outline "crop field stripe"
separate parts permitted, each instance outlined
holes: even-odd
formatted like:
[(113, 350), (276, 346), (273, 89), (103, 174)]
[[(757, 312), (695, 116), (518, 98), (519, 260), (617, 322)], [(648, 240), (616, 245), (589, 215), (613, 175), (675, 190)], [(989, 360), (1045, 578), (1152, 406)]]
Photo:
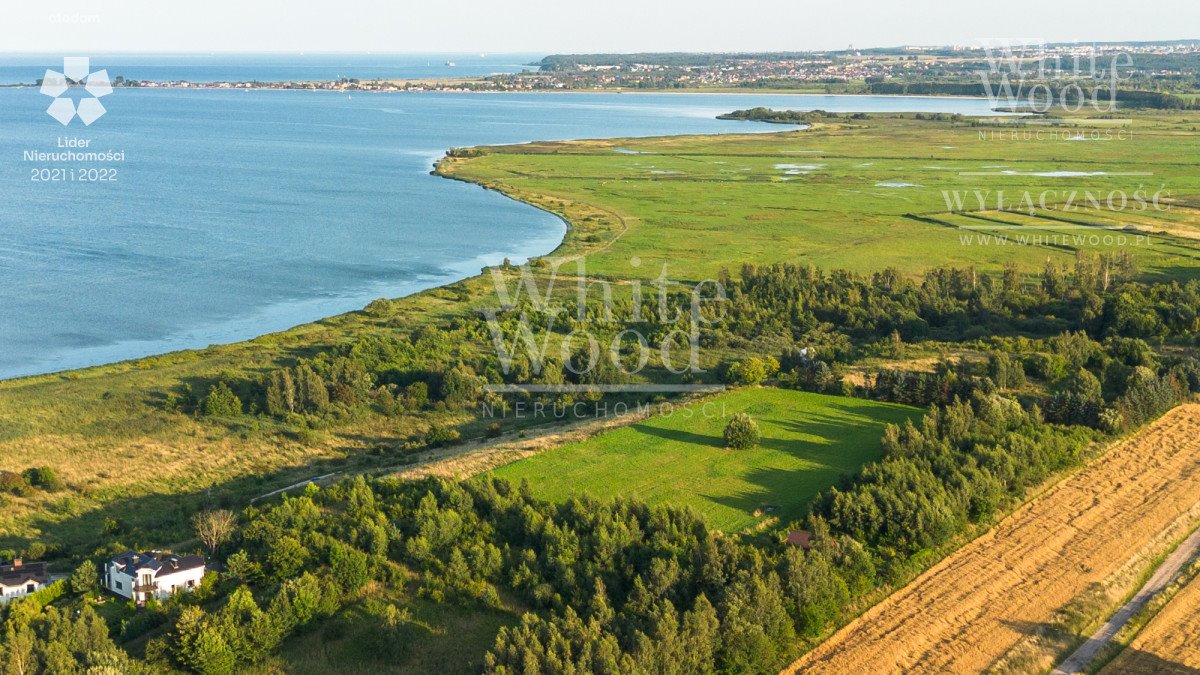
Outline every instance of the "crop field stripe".
[(1127, 233), (1146, 237), (1150, 239), (1157, 239), (1167, 246), (1183, 248), (1187, 250), (1187, 254), (1172, 251), (1167, 254), (1200, 260), (1200, 256), (1194, 255), (1186, 243), (1180, 241), (1178, 237), (1147, 231), (1134, 232), (1125, 230), (1119, 226), (1108, 226), (1086, 221), (1076, 220), (1039, 211), (1034, 214), (1030, 214), (1031, 217), (1043, 219), (1095, 229)]
[(988, 669), (1015, 646), (1051, 623), (1057, 612), (1095, 583), (1103, 582), (1145, 551), (1161, 544), (1162, 535), (1183, 520), (1200, 520), (1200, 404), (1187, 404), (1176, 408), (1135, 436), (1121, 442), (1079, 472), (1068, 477), (868, 611), (789, 667), (789, 672), (818, 673), (873, 672), (978, 672)]

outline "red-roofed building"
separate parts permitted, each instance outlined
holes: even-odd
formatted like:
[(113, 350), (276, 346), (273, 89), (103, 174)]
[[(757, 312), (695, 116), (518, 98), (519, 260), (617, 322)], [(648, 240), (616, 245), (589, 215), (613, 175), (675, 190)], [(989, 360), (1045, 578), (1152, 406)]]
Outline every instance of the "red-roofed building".
[(787, 533), (786, 544), (794, 546), (798, 546), (804, 550), (810, 550), (812, 546), (811, 540), (812, 538), (812, 532), (805, 530), (792, 530)]

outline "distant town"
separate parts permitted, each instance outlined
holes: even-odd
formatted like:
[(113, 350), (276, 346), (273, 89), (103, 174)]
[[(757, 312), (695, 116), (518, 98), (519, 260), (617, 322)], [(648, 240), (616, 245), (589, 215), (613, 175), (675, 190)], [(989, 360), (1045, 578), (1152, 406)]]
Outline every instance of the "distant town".
[(827, 52), (697, 54), (600, 54), (548, 56), (521, 72), (480, 77), (408, 80), (341, 78), (336, 80), (273, 82), (256, 81), (222, 82), (154, 81), (115, 77), (114, 86), (156, 88), (282, 89), (357, 92), (437, 91), (449, 92), (500, 91), (674, 90), (679, 89), (724, 90), (761, 89), (794, 90), (830, 93), (975, 93), (953, 90), (953, 86), (978, 85), (980, 73), (1021, 64), (1042, 75), (1104, 78), (1116, 68), (1124, 86), (1140, 90), (1188, 94), (1200, 90), (1200, 40), (1178, 42), (1032, 45), (984, 47), (974, 46), (903, 47), (879, 49), (855, 49)]

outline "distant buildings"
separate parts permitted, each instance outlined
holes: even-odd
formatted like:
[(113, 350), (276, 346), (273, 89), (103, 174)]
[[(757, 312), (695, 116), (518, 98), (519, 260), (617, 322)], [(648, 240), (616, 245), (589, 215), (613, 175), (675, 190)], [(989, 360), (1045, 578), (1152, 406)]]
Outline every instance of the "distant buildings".
[(9, 564), (0, 564), (0, 604), (4, 604), (13, 599), (27, 596), (45, 586), (50, 582), (45, 562), (36, 562), (24, 563), (22, 559), (16, 558)]
[(206, 572), (206, 562), (204, 557), (198, 555), (182, 556), (154, 551), (139, 553), (131, 550), (117, 556), (106, 562), (104, 573), (104, 587), (111, 592), (140, 604), (151, 598), (160, 599), (165, 598), (177, 592), (189, 592), (199, 584)]

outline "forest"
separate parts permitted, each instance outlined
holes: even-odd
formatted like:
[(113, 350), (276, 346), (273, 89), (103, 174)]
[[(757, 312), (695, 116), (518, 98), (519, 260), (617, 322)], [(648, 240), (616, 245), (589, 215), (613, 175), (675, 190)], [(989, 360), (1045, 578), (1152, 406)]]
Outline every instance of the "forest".
[[(1087, 460), (1099, 440), (1137, 428), (1200, 390), (1200, 362), (1190, 355), (1200, 339), (1200, 282), (1136, 282), (1128, 259), (1079, 256), (1072, 267), (1048, 266), (1038, 278), (1024, 278), (1011, 268), (994, 277), (963, 268), (938, 268), (917, 281), (891, 269), (868, 275), (791, 265), (743, 266), (736, 280), (723, 273), (730, 300), (700, 338), (714, 353), (731, 354), (715, 371), (734, 386), (770, 385), (840, 393), (928, 407), (920, 424), (889, 425), (880, 441), (884, 457), (818, 495), (804, 519), (787, 525), (812, 531), (811, 549), (785, 545), (782, 528), (745, 536), (714, 533), (694, 512), (622, 499), (601, 502), (582, 495), (559, 505), (540, 501), (525, 486), (486, 476), (459, 481), (361, 476), (241, 511), (234, 529), (213, 547), (222, 564), (199, 591), (154, 604), (113, 626), (93, 611), (98, 559), (126, 543), (114, 541), (78, 558), (77, 574), (32, 597), (6, 605), (0, 663), (5, 672), (162, 672), (172, 669), (214, 674), (258, 665), (289, 639), (331, 617), (369, 585), (403, 587), (432, 602), (493, 609), (509, 599), (525, 610), (519, 624), (501, 629), (484, 661), (487, 672), (771, 672), (848, 618), (875, 593), (903, 581), (1049, 477)], [(501, 374), (494, 356), (453, 363), (445, 357), (454, 341), (487, 339), (483, 321), (463, 318), (446, 328), (388, 340), (372, 338), (313, 355), (254, 381), (223, 381), (171, 403), (214, 420), (258, 416), (320, 426), (361, 414), (391, 414), (400, 409), (471, 408), (483, 397), (483, 382), (564, 381), (574, 373), (554, 362)], [(930, 369), (876, 367), (864, 383), (844, 377), (865, 356), (897, 356), (922, 343), (966, 345), (984, 358), (943, 358)], [(51, 489), (54, 477), (34, 469), (4, 480), (10, 490)], [(417, 446), (453, 441), (453, 428), (412, 439)], [(669, 326), (645, 316), (647, 335), (667, 335)], [(143, 642), (139, 659), (116, 646)], [(404, 626), (406, 613), (395, 607), (392, 627)], [(614, 327), (631, 308), (616, 303)], [(388, 649), (405, 648), (398, 637), (380, 642)]]

